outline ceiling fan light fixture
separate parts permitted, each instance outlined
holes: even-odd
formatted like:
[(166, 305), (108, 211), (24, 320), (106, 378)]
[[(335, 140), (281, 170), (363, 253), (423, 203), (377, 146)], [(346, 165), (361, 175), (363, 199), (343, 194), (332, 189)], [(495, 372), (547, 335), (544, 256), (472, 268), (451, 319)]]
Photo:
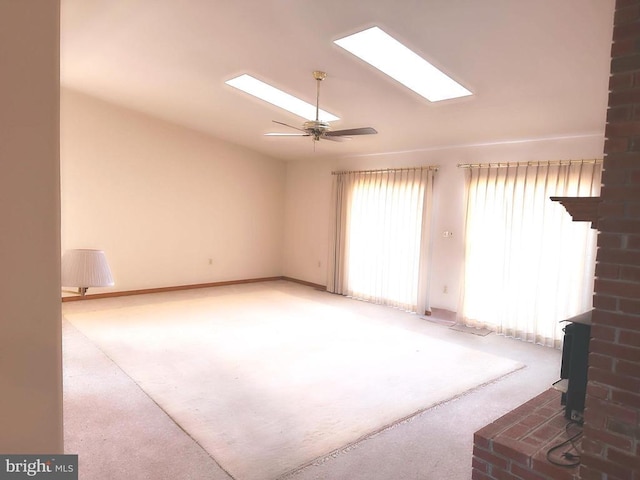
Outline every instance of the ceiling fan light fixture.
[[(307, 120), (314, 120), (316, 116), (316, 106), (308, 103), (298, 98), (257, 79), (247, 74), (243, 74), (227, 81), (225, 83), (271, 104), (288, 111)], [(320, 109), (319, 115), (322, 120), (326, 122), (339, 120), (339, 117)]]
[(378, 27), (375, 26), (365, 30), (334, 41), (334, 43), (353, 54), (420, 95), (432, 102), (462, 97), (472, 95), (472, 92), (467, 89)]

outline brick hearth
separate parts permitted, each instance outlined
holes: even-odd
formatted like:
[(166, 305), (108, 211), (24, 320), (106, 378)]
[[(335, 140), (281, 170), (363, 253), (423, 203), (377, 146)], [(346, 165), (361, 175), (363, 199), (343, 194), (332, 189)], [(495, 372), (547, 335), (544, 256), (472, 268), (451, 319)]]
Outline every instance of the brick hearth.
[[(547, 451), (580, 431), (580, 427), (571, 426), (567, 434), (567, 420), (564, 416), (564, 409), (560, 403), (561, 394), (552, 388), (541, 394), (478, 431), (474, 436), (473, 465), (473, 480), (574, 480), (578, 478), (578, 467), (567, 468), (555, 465), (547, 460)], [(551, 456), (556, 462), (572, 463), (559, 455), (563, 452), (571, 450), (570, 445), (559, 450)]]

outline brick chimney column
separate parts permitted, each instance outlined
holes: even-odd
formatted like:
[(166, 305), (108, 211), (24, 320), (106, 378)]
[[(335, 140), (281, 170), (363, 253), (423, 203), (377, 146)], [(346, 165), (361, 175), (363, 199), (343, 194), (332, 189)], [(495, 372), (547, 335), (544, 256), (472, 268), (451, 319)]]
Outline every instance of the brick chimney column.
[(614, 20), (609, 103), (607, 115), (603, 184), (598, 212), (598, 243), (592, 333), (590, 348), (588, 381), (580, 474), (582, 480), (640, 480), (640, 0), (617, 0)]

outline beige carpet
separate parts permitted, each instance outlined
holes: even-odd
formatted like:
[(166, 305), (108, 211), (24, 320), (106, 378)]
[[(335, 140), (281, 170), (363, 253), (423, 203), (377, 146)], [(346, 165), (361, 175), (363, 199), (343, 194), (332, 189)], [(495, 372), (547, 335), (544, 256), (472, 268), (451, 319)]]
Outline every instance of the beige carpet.
[(419, 317), (387, 308), (376, 307), (281, 281), (256, 287), (217, 289), (211, 294), (163, 301), (113, 308), (103, 300), (99, 310), (82, 312), (66, 307), (64, 316), (109, 356), (231, 475), (238, 480), (274, 479), (413, 414), (522, 367), (517, 362), (432, 339), (424, 334)]

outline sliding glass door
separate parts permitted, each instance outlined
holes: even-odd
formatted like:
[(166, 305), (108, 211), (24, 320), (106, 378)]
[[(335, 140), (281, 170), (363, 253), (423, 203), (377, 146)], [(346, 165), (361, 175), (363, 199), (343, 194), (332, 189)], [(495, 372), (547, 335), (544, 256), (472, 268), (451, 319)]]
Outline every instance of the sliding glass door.
[(334, 208), (335, 218), (331, 237), (332, 241), (328, 290), (360, 299), (421, 313), (428, 309), (428, 267), (433, 170), (429, 168), (338, 173), (334, 178)]
[(559, 346), (562, 338), (562, 320), (591, 309), (595, 261), (596, 233), (587, 222), (575, 222), (560, 204), (550, 201), (549, 196), (599, 196), (601, 165), (599, 161), (576, 161), (472, 166), (466, 169), (467, 202), (463, 294), (458, 311), (465, 324), (488, 327), (506, 335), (550, 346)]

